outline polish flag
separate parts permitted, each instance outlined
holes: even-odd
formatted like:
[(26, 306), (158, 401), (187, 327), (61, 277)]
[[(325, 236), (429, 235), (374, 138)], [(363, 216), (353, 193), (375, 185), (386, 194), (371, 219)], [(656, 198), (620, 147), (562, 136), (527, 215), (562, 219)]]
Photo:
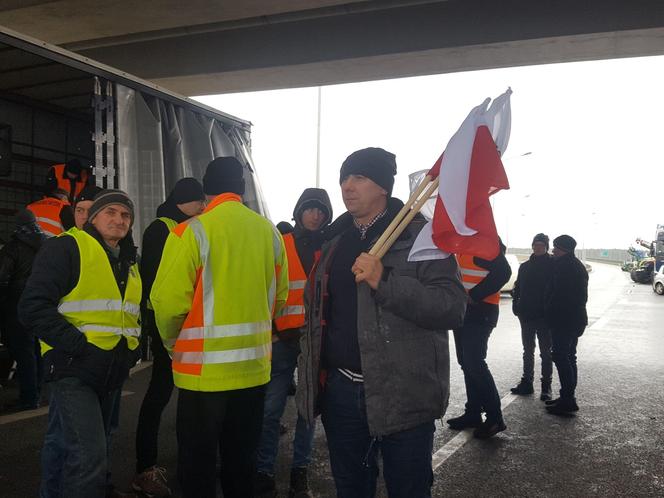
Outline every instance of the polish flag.
[(498, 236), (489, 199), (490, 196), (503, 189), (509, 189), (509, 183), (500, 157), (508, 145), (511, 123), (510, 96), (513, 91), (509, 90), (495, 99), (489, 108), (491, 100), (487, 98), (483, 103), (472, 110), (449, 142), (445, 150), (428, 173), (434, 178), (439, 176), (440, 182), (433, 218), (423, 229), (414, 244), (409, 257), (410, 262), (446, 258), (450, 253), (471, 255), (490, 260), (499, 254)]

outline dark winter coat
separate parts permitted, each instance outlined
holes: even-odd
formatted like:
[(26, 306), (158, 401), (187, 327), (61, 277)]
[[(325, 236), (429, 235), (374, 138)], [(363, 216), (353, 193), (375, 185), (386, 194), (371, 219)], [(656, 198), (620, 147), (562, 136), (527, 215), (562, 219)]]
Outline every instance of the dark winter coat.
[[(169, 227), (162, 221), (156, 218), (145, 230), (143, 234), (141, 251), (140, 270), (142, 285), (142, 305), (145, 306), (158, 270), (164, 247), (169, 234)], [(169, 218), (179, 223), (186, 221), (189, 217), (179, 209), (175, 203), (169, 198), (157, 208), (157, 218), (164, 217)]]
[(588, 323), (586, 307), (588, 296), (588, 273), (583, 263), (577, 259), (573, 253), (568, 253), (554, 260), (553, 275), (547, 294), (546, 303), (546, 318), (554, 333), (558, 330), (570, 333), (574, 332), (580, 337)]
[[(407, 258), (417, 235), (426, 222), (417, 216), (382, 259), (385, 270), (377, 290), (373, 291), (367, 284), (357, 285), (358, 331), (369, 431), (374, 436), (393, 434), (441, 417), (446, 411), (449, 394), (449, 363), (448, 330), (459, 326), (463, 319), (467, 297), (460, 280), (455, 258), (409, 263)], [(345, 230), (355, 229), (350, 214), (345, 212), (333, 225), (330, 241), (323, 245), (321, 258), (311, 274), (305, 293), (307, 311), (307, 328), (301, 339), (301, 354), (298, 361), (299, 382), (297, 396), (298, 409), (308, 424), (312, 424), (318, 411), (321, 367), (320, 350), (326, 329), (324, 325), (327, 293), (328, 270), (336, 247)], [(392, 219), (403, 204), (397, 199), (390, 199), (387, 216)]]
[(18, 303), (32, 269), (34, 259), (45, 238), (42, 232), (33, 231), (29, 232), (15, 231), (6, 245), (0, 251), (0, 302), (5, 305), (4, 310), (15, 309)]
[(512, 306), (514, 314), (523, 320), (538, 320), (544, 318), (546, 310), (546, 296), (547, 290), (550, 286), (553, 275), (554, 259), (550, 254), (546, 254), (539, 256), (532, 254), (529, 259), (521, 264), (518, 271), (518, 275), (512, 292), (513, 300)]
[(488, 271), (488, 275), (479, 283), (476, 286), (469, 290), (468, 294), (472, 301), (467, 306), (464, 323), (469, 323), (485, 325), (494, 328), (497, 324), (499, 313), (499, 305), (489, 303), (482, 301), (486, 298), (500, 291), (503, 286), (508, 282), (511, 276), (512, 272), (505, 255), (506, 248), (501, 242), (499, 254), (491, 260), (475, 257), (473, 259), (474, 264)]
[[(45, 380), (55, 380), (65, 377), (78, 377), (100, 393), (119, 388), (138, 358), (140, 348), (130, 352), (124, 337), (112, 351), (103, 350), (87, 342), (85, 335), (63, 317), (58, 310), (59, 301), (77, 285), (80, 273), (80, 256), (77, 243), (73, 237), (64, 235), (46, 240), (34, 263), (32, 273), (28, 281), (19, 304), (19, 317), (23, 324), (47, 344), (55, 348), (44, 354)], [(130, 267), (136, 260), (136, 249), (130, 234), (120, 242), (120, 258), (114, 257), (92, 225), (86, 223), (84, 230), (97, 239), (107, 253), (120, 293), (124, 296)]]

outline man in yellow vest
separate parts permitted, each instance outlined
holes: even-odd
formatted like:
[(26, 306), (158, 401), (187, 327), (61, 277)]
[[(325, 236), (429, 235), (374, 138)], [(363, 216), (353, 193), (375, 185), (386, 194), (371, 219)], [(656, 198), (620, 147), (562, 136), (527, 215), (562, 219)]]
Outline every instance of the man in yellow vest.
[[(257, 460), (256, 492), (258, 497), (274, 497), (276, 492), (274, 467), (279, 445), (279, 421), (283, 414), (300, 350), (299, 343), (301, 332), (305, 323), (304, 292), (307, 277), (319, 255), (325, 230), (332, 218), (332, 207), (326, 190), (307, 187), (299, 198), (293, 212), (295, 228), (284, 222), (277, 225), (283, 236), (288, 257), (289, 291), (287, 303), (274, 320), (273, 335), (273, 349), (271, 379), (266, 391), (263, 425)], [(290, 496), (294, 498), (310, 497), (307, 476), (307, 467), (310, 462), (314, 432), (314, 425), (308, 426), (302, 417), (298, 417), (293, 442), (293, 457), (290, 482)]]
[[(38, 255), (19, 305), (20, 320), (41, 339), (47, 380), (51, 383), (51, 410), (56, 410), (56, 416), (50, 417), (42, 455), (42, 480), (40, 496), (103, 497), (107, 495), (108, 462), (107, 437), (114, 400), (131, 367), (136, 363), (138, 350), (141, 283), (136, 260), (136, 252), (130, 232), (134, 216), (133, 203), (123, 191), (105, 190), (96, 196), (83, 230), (74, 228), (48, 241)], [(55, 458), (54, 453), (60, 455), (64, 447), (65, 458)]]
[(141, 268), (141, 276), (143, 285), (142, 312), (142, 332), (151, 338), (150, 345), (153, 356), (152, 372), (149, 386), (142, 403), (139, 415), (136, 432), (136, 474), (131, 487), (153, 497), (170, 496), (165, 469), (157, 465), (159, 427), (162, 413), (171, 398), (173, 387), (173, 377), (171, 369), (171, 360), (163, 344), (155, 323), (154, 313), (149, 302), (149, 296), (159, 266), (166, 241), (171, 230), (177, 225), (201, 213), (205, 207), (205, 194), (199, 181), (193, 178), (182, 178), (176, 184), (166, 201), (159, 206), (156, 213), (157, 217), (145, 230), (142, 241)]
[(175, 227), (168, 237), (150, 297), (158, 329), (167, 350), (171, 353), (174, 382), (179, 389), (177, 417), (178, 473), (184, 498), (216, 497), (216, 455), (221, 454), (221, 485), (226, 498), (252, 496), (256, 453), (261, 431), (265, 386), (270, 378), (271, 334), (272, 317), (284, 306), (288, 293), (288, 264), (282, 237), (271, 223), (242, 204), (244, 166), (234, 157), (215, 158), (208, 166), (202, 183), (209, 203), (203, 214)]
[[(500, 297), (500, 290), (511, 276), (511, 269), (505, 257), (505, 247), (501, 241), (499, 255), (490, 261), (468, 255), (457, 255), (463, 283), (468, 295), (468, 302), (463, 326), (454, 330), (454, 334), (457, 360), (463, 371), (467, 396), (465, 411), (462, 415), (446, 420), (452, 430), (460, 430), (471, 427), (475, 428), (474, 437), (482, 439), (489, 438), (506, 429), (502, 414), (500, 399), (494, 380), (486, 362), (489, 337), (498, 320)], [(482, 421), (482, 412), (486, 412), (486, 419)]]
[(74, 217), (66, 192), (56, 187), (41, 199), (26, 206), (26, 208), (34, 213), (38, 224), (46, 236), (50, 238), (58, 235), (74, 226)]

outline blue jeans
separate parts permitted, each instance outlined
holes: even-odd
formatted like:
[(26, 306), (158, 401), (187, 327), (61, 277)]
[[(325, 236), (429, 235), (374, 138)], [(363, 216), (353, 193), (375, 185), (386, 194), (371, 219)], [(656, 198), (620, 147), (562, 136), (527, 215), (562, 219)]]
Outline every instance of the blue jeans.
[(109, 459), (112, 435), (116, 432), (119, 419), (119, 408), (121, 389), (116, 390), (101, 398), (94, 390), (75, 377), (67, 377), (50, 383), (51, 389), (48, 424), (41, 456), (42, 469), (40, 491), (40, 498), (63, 497), (105, 497), (110, 476)]
[(332, 471), (338, 498), (371, 498), (375, 496), (378, 467), (377, 463), (378, 453), (382, 453), (384, 477), (389, 498), (430, 498), (433, 481), (432, 459), (433, 437), (435, 428), (433, 420), (407, 430), (377, 438), (370, 436), (366, 413), (364, 389), (363, 384), (353, 382), (333, 368), (329, 373), (321, 401), (322, 420), (326, 433)]
[[(273, 344), (271, 378), (266, 390), (261, 440), (259, 445), (257, 459), (257, 471), (274, 476), (274, 467), (279, 445), (279, 421), (284, 412), (288, 394), (291, 384), (299, 353), (298, 341), (278, 341)], [(292, 468), (305, 467), (310, 463), (313, 444), (315, 426), (307, 427), (306, 423), (298, 414), (293, 444)]]
[(454, 330), (455, 345), (457, 358), (463, 372), (467, 395), (466, 412), (472, 416), (480, 416), (482, 411), (486, 412), (487, 421), (493, 422), (502, 421), (501, 401), (494, 380), (486, 362), (489, 336), (494, 328), (488, 324), (466, 323), (459, 329)]

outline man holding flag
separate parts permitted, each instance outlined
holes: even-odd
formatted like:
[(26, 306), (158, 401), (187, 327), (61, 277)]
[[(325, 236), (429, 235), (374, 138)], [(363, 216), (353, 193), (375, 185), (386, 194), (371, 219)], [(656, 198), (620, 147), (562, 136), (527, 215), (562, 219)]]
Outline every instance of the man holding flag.
[(322, 248), (321, 258), (310, 276), (306, 299), (307, 308), (306, 327), (301, 339), (301, 355), (299, 361), (298, 410), (310, 426), (320, 412), (327, 438), (333, 476), (339, 497), (374, 497), (378, 472), (377, 455), (382, 453), (384, 477), (390, 498), (430, 498), (433, 475), (431, 463), (434, 427), (434, 420), (445, 414), (449, 393), (449, 363), (448, 330), (460, 326), (464, 314), (466, 300), (454, 257), (413, 263), (407, 259), (413, 242), (425, 223), (424, 217), (415, 217), (382, 259), (367, 253), (404, 204), (391, 196), (396, 170), (395, 156), (379, 147), (355, 151), (342, 164), (340, 178), (343, 200), (348, 210), (330, 226), (330, 240)]

